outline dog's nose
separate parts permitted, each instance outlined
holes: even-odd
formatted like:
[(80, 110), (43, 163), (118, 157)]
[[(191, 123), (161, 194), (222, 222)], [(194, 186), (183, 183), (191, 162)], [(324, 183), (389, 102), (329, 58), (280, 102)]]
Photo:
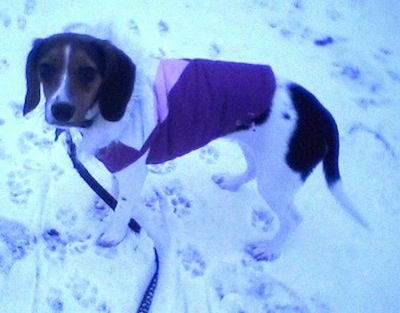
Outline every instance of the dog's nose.
[(66, 102), (58, 102), (60, 103), (56, 103), (51, 107), (51, 111), (53, 116), (57, 121), (62, 122), (66, 122), (72, 119), (73, 116), (75, 112), (75, 108), (70, 103)]

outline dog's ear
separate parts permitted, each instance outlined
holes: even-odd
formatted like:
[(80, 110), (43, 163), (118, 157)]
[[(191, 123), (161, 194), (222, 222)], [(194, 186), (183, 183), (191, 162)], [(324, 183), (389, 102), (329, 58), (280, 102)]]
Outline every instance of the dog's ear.
[(136, 66), (126, 54), (105, 40), (103, 43), (103, 48), (105, 63), (104, 76), (102, 84), (99, 91), (98, 98), (100, 112), (105, 119), (109, 121), (118, 121), (123, 117), (129, 100), (133, 90), (135, 78)]
[(36, 108), (40, 100), (40, 84), (38, 70), (38, 61), (41, 54), (41, 49), (43, 45), (44, 39), (37, 39), (34, 43), (32, 49), (28, 55), (27, 59), (26, 68), (26, 82), (27, 90), (23, 110), (23, 114), (24, 116)]

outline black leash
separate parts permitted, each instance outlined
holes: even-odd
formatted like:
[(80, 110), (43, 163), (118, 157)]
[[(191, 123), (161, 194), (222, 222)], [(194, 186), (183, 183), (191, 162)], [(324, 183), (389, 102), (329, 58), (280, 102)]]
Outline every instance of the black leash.
[[(90, 173), (85, 167), (79, 160), (77, 156), (76, 150), (76, 146), (69, 131), (65, 131), (66, 135), (66, 140), (68, 147), (68, 154), (72, 162), (74, 167), (77, 171), (81, 177), (98, 196), (114, 211), (118, 202)], [(155, 272), (145, 292), (138, 308), (137, 313), (145, 313), (149, 312), (149, 311), (157, 284), (158, 280), (159, 265), (159, 261), (157, 251), (154, 247), (156, 268)], [(132, 218), (128, 225), (130, 229), (136, 233), (140, 233), (141, 228), (139, 224)], [(59, 134), (59, 129), (56, 132), (56, 139)]]

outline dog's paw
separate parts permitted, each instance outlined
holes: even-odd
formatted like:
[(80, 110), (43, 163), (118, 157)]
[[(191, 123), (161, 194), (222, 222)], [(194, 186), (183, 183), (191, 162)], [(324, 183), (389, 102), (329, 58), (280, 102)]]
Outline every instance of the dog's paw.
[(200, 148), (199, 155), (200, 159), (204, 161), (205, 163), (210, 164), (215, 164), (218, 160), (220, 155), (217, 149), (210, 145), (208, 145), (201, 149)]
[(214, 182), (222, 189), (234, 192), (235, 191), (236, 191), (241, 187), (243, 183), (240, 175), (234, 175), (227, 173), (219, 173), (221, 174), (216, 174), (211, 177)]
[(128, 226), (123, 226), (115, 227), (112, 225), (98, 238), (97, 243), (98, 245), (104, 247), (113, 247), (117, 245), (122, 242), (127, 235), (128, 231)]
[(258, 261), (273, 261), (279, 258), (281, 254), (281, 244), (275, 241), (271, 240), (272, 241), (265, 241), (253, 244), (249, 244), (245, 247), (245, 251), (251, 255), (252, 257)]

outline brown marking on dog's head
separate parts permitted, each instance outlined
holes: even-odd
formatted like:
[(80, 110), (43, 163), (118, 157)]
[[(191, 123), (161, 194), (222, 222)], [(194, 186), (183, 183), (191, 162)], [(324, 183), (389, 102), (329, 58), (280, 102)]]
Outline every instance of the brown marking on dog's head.
[(64, 126), (72, 126), (81, 127), (88, 124), (88, 114), (95, 109), (97, 105), (102, 116), (109, 121), (119, 121), (124, 114), (133, 89), (135, 74), (135, 66), (127, 55), (107, 41), (85, 35), (66, 33), (51, 36), (45, 39), (36, 40), (28, 56), (26, 70), (27, 90), (23, 112), (24, 115), (35, 109), (40, 101), (40, 85), (42, 85), (46, 103), (46, 119), (49, 123)]

